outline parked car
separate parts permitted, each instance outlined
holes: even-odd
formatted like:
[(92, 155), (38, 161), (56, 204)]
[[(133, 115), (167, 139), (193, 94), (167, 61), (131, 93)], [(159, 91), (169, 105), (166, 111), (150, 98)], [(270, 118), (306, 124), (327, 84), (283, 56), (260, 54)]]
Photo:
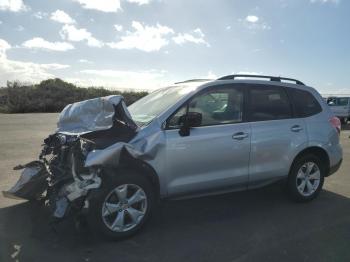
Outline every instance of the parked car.
[(328, 97), (327, 99), (327, 103), (331, 108), (331, 110), (334, 114), (336, 116), (340, 119), (343, 124), (346, 124), (348, 121), (350, 117), (350, 97)]
[(44, 198), (52, 210), (54, 219), (62, 219), (73, 214), (85, 214), (92, 229), (114, 239), (124, 238), (139, 231), (156, 207), (160, 199), (179, 199), (258, 188), (279, 181), (285, 181), (286, 189), (291, 198), (299, 202), (311, 201), (320, 193), (325, 178), (338, 170), (342, 161), (342, 149), (339, 143), (340, 123), (316, 90), (297, 80), (278, 77), (242, 75), (230, 75), (214, 80), (197, 80), (181, 82), (169, 87), (158, 90), (139, 100), (127, 108), (121, 97), (115, 96), (89, 100), (69, 105), (60, 114), (57, 132), (47, 138), (39, 160), (17, 168), (25, 168), (17, 185), (3, 193), (9, 197), (32, 199)]

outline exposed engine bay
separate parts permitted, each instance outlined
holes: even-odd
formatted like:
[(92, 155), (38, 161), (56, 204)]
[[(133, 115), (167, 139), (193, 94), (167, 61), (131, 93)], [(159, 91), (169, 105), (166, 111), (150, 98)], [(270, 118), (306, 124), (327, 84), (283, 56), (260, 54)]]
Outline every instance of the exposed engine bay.
[[(109, 164), (99, 156), (106, 155), (113, 160), (113, 164), (117, 165), (124, 146), (135, 137), (138, 131), (138, 127), (133, 121), (121, 96), (108, 96), (84, 101), (68, 105), (64, 108), (59, 117), (57, 132), (48, 136), (45, 140), (38, 160), (22, 165), (16, 166), (14, 170), (23, 170), (20, 179), (10, 190), (2, 192), (5, 197), (33, 200), (42, 199), (51, 209), (53, 218), (61, 219), (89, 207), (87, 197), (91, 189), (98, 189), (102, 184), (101, 171)], [(90, 166), (86, 160), (92, 152), (92, 161)], [(112, 146), (112, 150), (108, 149)]]

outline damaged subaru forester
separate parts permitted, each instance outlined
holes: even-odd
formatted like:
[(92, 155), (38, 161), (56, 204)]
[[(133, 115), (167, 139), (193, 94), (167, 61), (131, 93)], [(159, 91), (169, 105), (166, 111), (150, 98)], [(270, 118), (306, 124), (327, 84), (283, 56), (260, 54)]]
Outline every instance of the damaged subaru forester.
[(325, 178), (338, 170), (342, 161), (342, 150), (339, 142), (340, 122), (332, 113), (316, 90), (295, 79), (268, 76), (238, 75), (229, 75), (216, 80), (189, 80), (155, 91), (127, 107), (121, 96), (109, 96), (70, 104), (60, 113), (56, 132), (45, 139), (39, 159), (14, 169), (23, 169), (20, 179), (11, 189), (2, 193), (7, 197), (35, 200), (41, 199), (51, 209), (53, 219), (59, 221), (73, 215), (84, 216), (93, 230), (113, 239), (119, 239), (133, 235), (144, 225), (160, 199), (178, 199), (245, 190), (257, 188), (279, 181), (285, 181), (284, 185), (291, 198), (299, 202), (311, 201), (320, 193)]

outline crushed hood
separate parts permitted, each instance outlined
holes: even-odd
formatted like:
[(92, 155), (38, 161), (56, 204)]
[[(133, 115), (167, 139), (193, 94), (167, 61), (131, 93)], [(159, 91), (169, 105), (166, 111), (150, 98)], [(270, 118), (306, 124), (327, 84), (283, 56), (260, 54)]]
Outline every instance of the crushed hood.
[(57, 126), (57, 132), (62, 133), (67, 133), (77, 135), (83, 134), (95, 131), (106, 130), (112, 127), (115, 120), (121, 121), (136, 131), (137, 126), (132, 119), (124, 101), (122, 96), (114, 95), (110, 96), (102, 97), (87, 100), (67, 105), (60, 114)]
[(71, 104), (64, 108), (59, 117), (57, 132), (67, 134), (79, 135), (90, 140), (94, 141), (97, 147), (88, 153), (84, 166), (87, 167), (102, 165), (107, 165), (118, 166), (120, 158), (123, 151), (128, 152), (132, 157), (143, 160), (151, 160), (155, 158), (159, 151), (164, 145), (164, 134), (157, 123), (151, 123), (146, 129), (139, 129), (133, 120), (123, 100), (123, 96), (107, 96), (83, 101)]

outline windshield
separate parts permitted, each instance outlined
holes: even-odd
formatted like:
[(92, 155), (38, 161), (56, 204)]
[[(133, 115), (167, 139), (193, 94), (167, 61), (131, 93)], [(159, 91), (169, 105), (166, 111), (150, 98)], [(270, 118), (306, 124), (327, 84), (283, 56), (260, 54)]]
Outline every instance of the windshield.
[(128, 108), (133, 120), (140, 126), (148, 124), (150, 122), (157, 116), (168, 108), (174, 104), (187, 94), (191, 92), (197, 86), (187, 85), (182, 85), (180, 86), (173, 86), (157, 90), (142, 98), (131, 105)]

